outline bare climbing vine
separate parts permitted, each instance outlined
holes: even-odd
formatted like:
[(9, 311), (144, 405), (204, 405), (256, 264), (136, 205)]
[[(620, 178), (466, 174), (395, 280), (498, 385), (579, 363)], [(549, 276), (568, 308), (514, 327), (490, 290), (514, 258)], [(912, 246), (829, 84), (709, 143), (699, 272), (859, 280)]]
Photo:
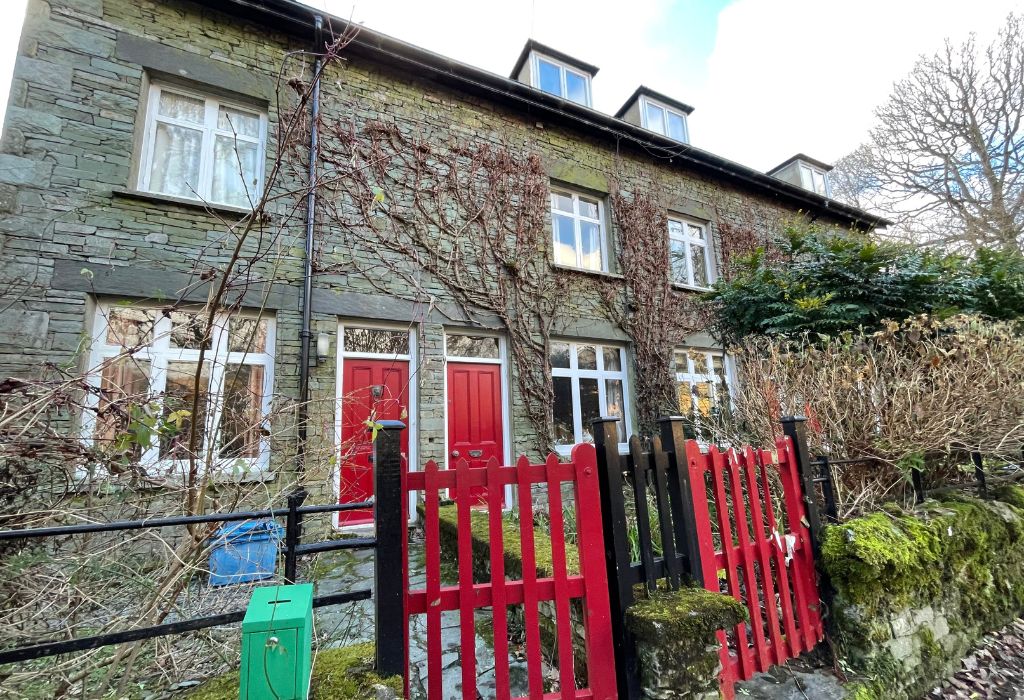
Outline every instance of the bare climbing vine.
[(754, 228), (731, 223), (719, 216), (718, 221), (719, 237), (717, 241), (721, 255), (721, 274), (727, 280), (731, 279), (738, 260), (761, 249), (770, 261), (780, 258), (781, 252), (776, 244), (770, 240), (766, 234), (759, 234)]
[[(393, 122), (369, 121), (359, 125), (350, 121), (323, 122), (320, 186), (325, 216), (332, 230), (344, 232), (345, 240), (333, 246), (326, 242), (318, 264), (322, 274), (358, 274), (378, 291), (422, 304), (424, 314), (437, 311), (449, 319), (500, 328), (506, 331), (516, 384), (541, 448), (554, 444), (550, 413), (553, 397), (549, 352), (553, 320), (572, 283), (564, 276), (551, 274), (547, 224), (548, 178), (537, 155), (490, 143), (463, 145), (453, 136), (447, 140), (415, 134)], [(439, 298), (453, 298), (455, 305), (439, 302)]]
[(618, 232), (615, 243), (625, 285), (617, 281), (604, 283), (602, 296), (607, 314), (632, 339), (636, 365), (635, 398), (638, 427), (642, 434), (651, 434), (657, 417), (679, 413), (679, 407), (672, 367), (673, 350), (690, 334), (708, 327), (708, 319), (704, 305), (694, 294), (675, 288), (671, 282), (667, 216), (658, 191), (636, 191), (626, 194), (613, 182), (611, 197), (612, 217)]

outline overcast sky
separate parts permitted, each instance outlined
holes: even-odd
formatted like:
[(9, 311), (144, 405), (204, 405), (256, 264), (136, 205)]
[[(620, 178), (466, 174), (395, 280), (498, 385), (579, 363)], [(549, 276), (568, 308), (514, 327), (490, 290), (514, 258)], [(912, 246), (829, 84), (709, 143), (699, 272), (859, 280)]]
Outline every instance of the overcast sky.
[[(961, 40), (972, 30), (988, 40), (1018, 0), (627, 0), (306, 0), (310, 5), (456, 59), (507, 76), (524, 42), (529, 36), (601, 68), (593, 83), (594, 107), (613, 114), (640, 83), (696, 107), (690, 122), (691, 141), (697, 146), (765, 171), (800, 150), (821, 160), (834, 161), (863, 141), (872, 122), (872, 109), (887, 97), (894, 82), (910, 70), (917, 55), (938, 49), (946, 36)], [(26, 0), (0, 0), (0, 100), (6, 100)]]

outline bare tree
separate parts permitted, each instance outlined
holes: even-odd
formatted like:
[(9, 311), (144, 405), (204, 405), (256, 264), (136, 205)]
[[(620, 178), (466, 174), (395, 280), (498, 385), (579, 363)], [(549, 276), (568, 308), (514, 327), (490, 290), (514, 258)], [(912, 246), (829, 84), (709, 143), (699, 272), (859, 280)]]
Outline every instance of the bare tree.
[(911, 195), (897, 186), (888, 184), (884, 176), (883, 165), (876, 146), (871, 143), (864, 143), (837, 161), (830, 175), (833, 196), (837, 199), (862, 209), (873, 211), (892, 221), (892, 225), (876, 234), (889, 240), (921, 246), (939, 246), (949, 248), (965, 248), (962, 238), (963, 222), (950, 207), (920, 207), (925, 200), (924, 194)]
[(947, 41), (943, 49), (931, 56), (921, 57), (908, 77), (896, 83), (888, 102), (876, 111), (878, 125), (871, 131), (871, 143), (848, 156), (836, 177), (842, 198), (861, 204), (879, 204), (945, 244), (973, 249), (988, 245), (1017, 251), (1024, 235), (1024, 131), (1020, 128), (1024, 110), (1024, 16), (1011, 13), (991, 45), (980, 51), (973, 36), (959, 46)]
[(864, 143), (837, 161), (829, 175), (833, 196), (853, 206), (865, 209), (878, 206), (879, 195), (882, 184), (878, 171), (878, 166), (871, 144)]

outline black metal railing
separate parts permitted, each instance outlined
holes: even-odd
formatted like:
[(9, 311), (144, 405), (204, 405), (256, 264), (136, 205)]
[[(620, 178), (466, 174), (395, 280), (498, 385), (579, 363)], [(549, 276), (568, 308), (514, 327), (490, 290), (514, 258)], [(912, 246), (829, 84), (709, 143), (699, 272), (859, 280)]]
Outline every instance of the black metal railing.
[[(374, 599), (377, 636), (377, 671), (383, 675), (400, 675), (404, 668), (403, 636), (385, 632), (399, 629), (403, 621), (401, 578), (392, 574), (402, 566), (402, 538), (404, 534), (402, 515), (400, 435), (405, 426), (396, 420), (379, 423), (374, 448), (374, 477), (375, 497), (362, 503), (302, 505), (309, 494), (301, 487), (288, 495), (286, 508), (143, 519), (19, 529), (0, 531), (0, 541), (31, 540), (99, 533), (232, 522), (257, 519), (285, 519), (285, 534), (281, 548), (284, 560), (284, 579), (286, 583), (296, 583), (298, 557), (340, 550), (375, 549), (375, 587), (313, 597), (313, 608)], [(195, 631), (241, 622), (246, 610), (235, 611), (67, 640), (31, 644), (0, 650), (0, 665), (22, 662), (46, 657)], [(303, 517), (316, 514), (331, 514), (368, 508), (374, 509), (375, 536), (302, 543)]]
[[(910, 470), (910, 484), (916, 505), (922, 504), (927, 497), (974, 489), (979, 498), (989, 498), (991, 484), (1020, 481), (1024, 479), (1024, 452), (1020, 462), (1016, 463), (1006, 461), (1007, 470), (1003, 472), (986, 469), (984, 455), (977, 451), (961, 453), (970, 459), (973, 479), (967, 481), (944, 479), (937, 482), (934, 477), (930, 486), (926, 485), (925, 472), (917, 467)], [(830, 523), (840, 522), (838, 499), (835, 484), (835, 471), (850, 465), (878, 464), (881, 460), (872, 456), (832, 459), (824, 455), (812, 459), (811, 464), (817, 468), (818, 474), (813, 478), (813, 482), (820, 487), (820, 498), (824, 515)]]

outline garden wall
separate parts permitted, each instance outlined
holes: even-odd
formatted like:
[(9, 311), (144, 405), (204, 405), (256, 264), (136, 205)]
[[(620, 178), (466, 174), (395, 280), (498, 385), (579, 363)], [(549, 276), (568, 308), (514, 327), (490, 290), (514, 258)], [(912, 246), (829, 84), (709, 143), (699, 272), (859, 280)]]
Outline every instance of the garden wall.
[(895, 509), (878, 512), (826, 528), (822, 563), (836, 591), (832, 629), (840, 652), (854, 672), (864, 677), (856, 698), (918, 698), (957, 669), (960, 660), (985, 632), (996, 630), (1024, 612), (1024, 487), (1005, 486), (993, 492), (994, 499), (985, 501), (965, 496), (948, 497), (941, 501), (929, 501), (909, 514)]

